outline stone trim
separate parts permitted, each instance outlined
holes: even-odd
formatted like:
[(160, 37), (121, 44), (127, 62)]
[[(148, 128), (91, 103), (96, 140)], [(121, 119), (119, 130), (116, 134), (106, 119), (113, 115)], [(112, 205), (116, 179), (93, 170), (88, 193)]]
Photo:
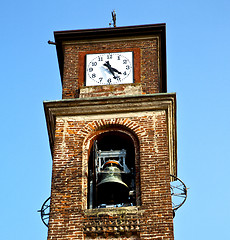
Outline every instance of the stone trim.
[(138, 210), (137, 207), (127, 207), (125, 208), (101, 209), (85, 210), (84, 215), (83, 222), (84, 228), (83, 226), (83, 231), (85, 236), (94, 238), (102, 236), (103, 237), (107, 237), (112, 235), (116, 238), (122, 236), (126, 237), (135, 236), (139, 236), (141, 228), (142, 211)]
[(99, 97), (97, 98), (73, 99), (68, 100), (50, 101), (44, 102), (44, 106), (51, 149), (51, 152), (53, 152), (54, 139), (56, 118), (60, 116), (73, 116), (83, 118), (95, 117), (100, 118), (105, 115), (112, 114), (119, 114), (123, 115), (137, 112), (141, 112), (145, 113), (158, 110), (165, 110), (167, 115), (168, 127), (169, 153), (170, 169), (170, 173), (176, 176), (177, 174), (177, 155), (176, 128), (176, 93), (168, 94), (161, 93), (161, 94), (138, 95), (134, 96)]

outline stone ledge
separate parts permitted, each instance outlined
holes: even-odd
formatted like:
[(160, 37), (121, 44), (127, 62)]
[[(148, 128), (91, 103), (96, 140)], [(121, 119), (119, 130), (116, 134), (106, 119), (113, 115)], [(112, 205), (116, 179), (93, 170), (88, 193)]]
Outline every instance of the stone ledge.
[(135, 206), (131, 206), (127, 207), (107, 208), (89, 209), (85, 210), (84, 212), (86, 216), (94, 216), (107, 215), (111, 216), (119, 214), (137, 214), (139, 212), (139, 208)]
[(139, 84), (118, 84), (116, 85), (107, 85), (93, 86), (89, 86), (80, 88), (80, 93), (79, 98), (86, 98), (93, 97), (108, 96), (133, 95), (137, 95), (142, 94), (142, 86)]

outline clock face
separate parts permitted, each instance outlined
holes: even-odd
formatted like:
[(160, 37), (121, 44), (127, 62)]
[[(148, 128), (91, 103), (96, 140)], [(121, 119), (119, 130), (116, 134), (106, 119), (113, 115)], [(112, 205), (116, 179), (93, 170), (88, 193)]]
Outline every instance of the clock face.
[(111, 53), (86, 54), (86, 86), (104, 85), (115, 84), (122, 84), (133, 83), (133, 52), (113, 52)]

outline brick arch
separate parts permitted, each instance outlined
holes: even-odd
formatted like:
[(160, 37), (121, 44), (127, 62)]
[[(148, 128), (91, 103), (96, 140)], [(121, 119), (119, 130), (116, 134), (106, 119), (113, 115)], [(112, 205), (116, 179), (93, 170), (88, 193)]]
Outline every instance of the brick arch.
[[(116, 131), (121, 132), (129, 136), (132, 140), (134, 145), (135, 153), (135, 160), (136, 172), (139, 173), (140, 163), (139, 141), (142, 137), (146, 135), (146, 133), (144, 129), (134, 122), (128, 119), (111, 119), (109, 120), (103, 120), (93, 121), (87, 124), (84, 128), (79, 131), (79, 134), (84, 138), (82, 146), (82, 164), (83, 176), (85, 176), (82, 183), (83, 199), (83, 209), (87, 209), (87, 191), (88, 161), (92, 145), (97, 136), (104, 133), (111, 131)], [(137, 197), (137, 204), (140, 205), (140, 199), (141, 198)], [(140, 177), (138, 174), (136, 182), (139, 182)], [(140, 186), (136, 187), (138, 193), (140, 188)], [(137, 194), (140, 196), (140, 193)]]
[(93, 121), (89, 123), (80, 130), (78, 134), (80, 134), (85, 139), (84, 142), (88, 139), (87, 138), (95, 132), (110, 127), (114, 127), (114, 126), (118, 127), (125, 128), (130, 131), (134, 133), (137, 137), (139, 139), (145, 135), (146, 135), (146, 131), (136, 123), (130, 120), (130, 119), (125, 118), (123, 119), (107, 119), (109, 120), (102, 119)]

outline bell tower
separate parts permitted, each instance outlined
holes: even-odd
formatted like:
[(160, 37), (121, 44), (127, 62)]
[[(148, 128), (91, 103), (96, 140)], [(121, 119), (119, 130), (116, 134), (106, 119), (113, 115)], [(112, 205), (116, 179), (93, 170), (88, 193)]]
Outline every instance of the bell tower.
[(53, 163), (50, 204), (44, 203), (41, 213), (45, 216), (45, 209), (50, 208), (49, 217), (46, 223), (48, 227), (48, 239), (170, 239), (174, 239), (173, 232), (173, 205), (171, 196), (172, 188), (169, 184), (177, 177), (176, 140), (176, 94), (167, 92), (166, 69), (166, 51), (165, 24), (155, 24), (138, 26), (54, 32), (57, 53), (62, 84), (62, 100), (44, 102), (45, 112)]

